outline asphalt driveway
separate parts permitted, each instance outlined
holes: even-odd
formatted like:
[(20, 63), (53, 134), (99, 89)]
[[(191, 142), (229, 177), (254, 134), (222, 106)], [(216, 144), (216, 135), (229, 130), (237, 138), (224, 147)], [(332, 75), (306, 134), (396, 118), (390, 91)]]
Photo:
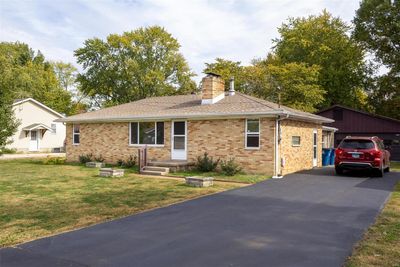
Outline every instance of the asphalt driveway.
[(332, 167), (289, 175), (280, 180), (269, 180), (255, 185), (201, 198), (67, 233), (26, 243), (13, 248), (0, 249), (0, 267), (19, 266), (152, 266), (322, 266), (341, 266), (366, 228), (372, 223), (390, 194), (396, 182), (400, 180), (400, 173), (388, 173), (384, 178), (344, 177), (334, 176)]

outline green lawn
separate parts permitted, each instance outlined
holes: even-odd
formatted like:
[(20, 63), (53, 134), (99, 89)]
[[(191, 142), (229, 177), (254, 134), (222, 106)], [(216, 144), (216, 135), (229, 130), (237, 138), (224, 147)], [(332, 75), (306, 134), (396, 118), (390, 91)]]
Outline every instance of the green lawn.
[(352, 267), (393, 266), (400, 267), (400, 183), (399, 183), (392, 194), (392, 195), (382, 212), (377, 219), (376, 223), (368, 229), (363, 239), (354, 249), (352, 255), (345, 264), (346, 267)]
[(227, 176), (221, 173), (217, 172), (202, 172), (195, 170), (191, 170), (193, 171), (178, 172), (170, 173), (171, 176), (175, 176), (184, 177), (191, 176), (214, 177), (214, 179), (237, 182), (247, 183), (251, 184), (259, 182), (267, 179), (271, 177), (270, 176), (254, 174), (237, 174), (233, 176)]
[[(400, 267), (400, 187), (400, 183), (398, 183), (390, 199), (387, 203), (382, 212), (378, 217), (374, 225), (370, 227), (359, 244), (354, 249), (352, 255), (347, 261), (345, 265), (347, 267), (352, 267), (393, 266)], [(391, 162), (391, 171), (400, 171), (400, 162)]]
[(11, 161), (0, 161), (0, 247), (9, 246), (57, 233), (74, 229), (150, 209), (159, 207), (208, 194), (214, 193), (237, 187), (238, 185), (226, 183), (216, 183), (212, 188), (194, 188), (185, 185), (183, 180), (142, 177), (132, 172), (128, 172), (124, 177), (116, 178), (108, 178), (98, 177), (98, 169), (92, 169), (77, 165), (44, 165), (42, 161), (24, 160), (15, 160)]
[(390, 165), (391, 170), (394, 171), (400, 171), (400, 162), (391, 162)]

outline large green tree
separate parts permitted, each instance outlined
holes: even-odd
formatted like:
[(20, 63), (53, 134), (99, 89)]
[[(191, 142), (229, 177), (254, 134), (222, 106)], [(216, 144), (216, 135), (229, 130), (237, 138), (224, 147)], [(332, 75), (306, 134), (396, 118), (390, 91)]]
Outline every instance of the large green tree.
[(72, 97), (72, 101), (70, 110), (68, 114), (76, 114), (86, 112), (89, 108), (90, 104), (90, 100), (88, 100), (84, 94), (79, 89), (80, 85), (77, 81), (77, 77), (79, 73), (76, 67), (70, 63), (66, 63), (62, 61), (51, 62), (55, 73), (60, 85), (65, 91), (70, 93)]
[[(362, 108), (365, 103), (361, 100), (365, 98), (366, 92), (368, 67), (364, 59), (365, 55), (364, 51), (358, 43), (349, 36), (350, 27), (340, 19), (334, 17), (325, 10), (320, 15), (303, 18), (291, 18), (279, 28), (280, 38), (275, 39), (274, 51), (283, 63), (296, 63), (305, 64), (309, 66), (315, 65), (320, 67), (319, 76), (319, 84), (326, 93), (325, 99), (318, 108), (326, 107), (335, 104), (341, 104), (357, 108)], [(358, 98), (359, 95), (363, 95), (362, 99)]]
[(45, 60), (44, 56), (40, 51), (36, 53), (26, 44), (16, 42), (16, 43), (1, 42), (0, 45), (0, 54), (3, 59), (2, 63), (7, 70), (11, 75), (3, 77), (2, 90), (8, 91), (13, 99), (32, 97), (59, 112), (69, 114), (71, 107), (71, 94), (61, 87), (51, 64)]
[(371, 94), (371, 103), (374, 107), (376, 112), (380, 114), (400, 119), (400, 1), (396, 0), (363, 0), (360, 4), (360, 8), (356, 11), (356, 16), (354, 20), (355, 28), (353, 34), (354, 38), (358, 40), (371, 54), (375, 55), (375, 59), (379, 66), (384, 66), (387, 72), (377, 78), (377, 85)]
[(253, 60), (252, 64), (248, 66), (242, 66), (240, 62), (236, 62), (219, 58), (213, 63), (207, 63), (204, 72), (213, 72), (221, 75), (225, 82), (226, 91), (229, 86), (229, 78), (235, 77), (235, 90), (268, 100), (277, 103), (279, 102), (284, 105), (294, 108), (309, 112), (317, 111), (316, 107), (324, 100), (325, 91), (318, 85), (319, 72), (320, 68), (314, 65), (308, 66), (304, 63), (283, 63), (275, 56), (270, 54), (264, 59)]
[(195, 84), (191, 78), (193, 74), (190, 70), (187, 63), (179, 51), (180, 46), (177, 40), (170, 34), (162, 28), (157, 26), (139, 28), (130, 32), (126, 32), (120, 35), (116, 34), (109, 35), (105, 41), (98, 38), (86, 40), (83, 47), (75, 51), (78, 63), (82, 64), (85, 73), (78, 75), (82, 92), (101, 103), (105, 101), (105, 105), (112, 105), (124, 103), (152, 96), (157, 96), (187, 93), (195, 90)]
[(225, 83), (225, 90), (229, 90), (230, 83), (230, 79), (234, 76), (235, 82), (235, 90), (243, 92), (245, 91), (245, 84), (246, 80), (245, 73), (245, 67), (241, 65), (241, 62), (232, 61), (220, 58), (215, 58), (215, 62), (209, 63), (205, 63), (206, 67), (203, 71), (205, 73), (211, 72), (219, 74), (224, 79)]
[(266, 60), (259, 60), (252, 63), (254, 64), (247, 68), (248, 78), (247, 87), (247, 91), (254, 92), (258, 96), (276, 103), (281, 103), (284, 105), (307, 112), (315, 112), (319, 104), (324, 101), (325, 91), (319, 86), (318, 81), (320, 67), (316, 66), (308, 66), (304, 63), (295, 63), (271, 64)]
[(17, 129), (18, 123), (15, 118), (12, 107), (13, 101), (13, 97), (11, 91), (6, 89), (9, 83), (13, 76), (12, 68), (6, 54), (0, 54), (0, 155), (2, 149), (7, 143), (9, 141), (9, 137), (13, 135)]

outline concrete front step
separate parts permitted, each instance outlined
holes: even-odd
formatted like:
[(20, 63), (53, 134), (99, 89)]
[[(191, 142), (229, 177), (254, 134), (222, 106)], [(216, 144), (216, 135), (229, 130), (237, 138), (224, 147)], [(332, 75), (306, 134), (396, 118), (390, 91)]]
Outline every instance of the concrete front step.
[(193, 162), (189, 162), (185, 160), (169, 160), (165, 161), (151, 161), (147, 163), (147, 166), (156, 167), (163, 167), (168, 168), (170, 172), (183, 171), (185, 171), (191, 169), (194, 165), (194, 163)]
[(155, 171), (164, 172), (169, 173), (170, 171), (170, 169), (166, 167), (152, 166), (146, 166), (145, 165), (144, 170)]
[(176, 167), (187, 166), (191, 166), (194, 164), (187, 161), (181, 160), (171, 160), (169, 161), (151, 161), (146, 164), (149, 166), (166, 167)]
[(142, 170), (140, 173), (140, 174), (149, 175), (158, 176), (162, 176), (167, 174), (167, 172), (157, 171), (146, 170)]

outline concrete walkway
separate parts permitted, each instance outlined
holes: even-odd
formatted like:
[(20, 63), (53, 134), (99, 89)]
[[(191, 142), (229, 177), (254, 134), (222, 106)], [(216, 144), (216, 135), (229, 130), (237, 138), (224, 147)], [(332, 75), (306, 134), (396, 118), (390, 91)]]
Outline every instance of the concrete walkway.
[(289, 175), (280, 180), (268, 180), (255, 185), (229, 191), (193, 200), (63, 234), (26, 243), (13, 248), (0, 249), (0, 267), (23, 266), (200, 266), (336, 266), (341, 266), (364, 231), (375, 219), (396, 184), (400, 179), (400, 173), (390, 173), (381, 178), (334, 176), (332, 167)]
[(44, 158), (49, 156), (52, 157), (64, 157), (67, 155), (64, 153), (27, 153), (21, 154), (17, 153), (15, 154), (4, 154), (0, 156), (0, 160), (6, 160), (19, 159), (38, 158)]

